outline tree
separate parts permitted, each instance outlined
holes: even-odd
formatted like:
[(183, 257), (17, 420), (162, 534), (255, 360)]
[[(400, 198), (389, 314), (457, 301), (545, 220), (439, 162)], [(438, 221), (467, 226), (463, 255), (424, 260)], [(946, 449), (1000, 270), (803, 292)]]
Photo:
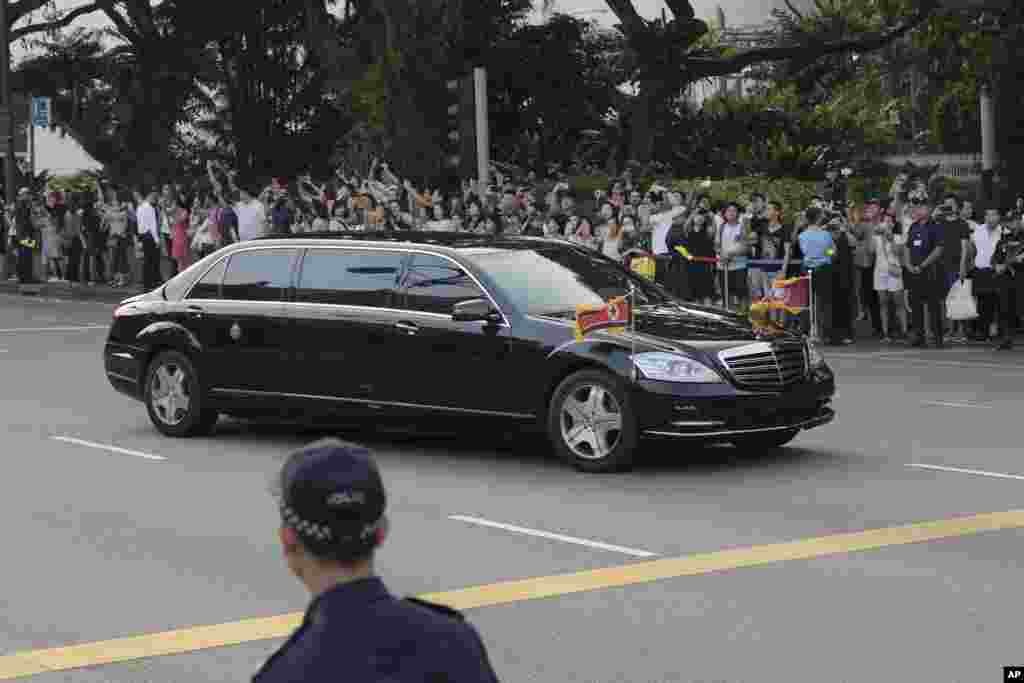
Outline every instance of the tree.
[(272, 0), (234, 20), (234, 30), (221, 32), (212, 40), (211, 49), (215, 56), (215, 71), (207, 82), (220, 104), (203, 122), (202, 130), (223, 142), (223, 149), (244, 177), (292, 176), (308, 169), (325, 170), (335, 142), (349, 130), (352, 124), (350, 112), (325, 90), (326, 73), (317, 62), (317, 57), (305, 48), (307, 18), (289, 0)]
[[(608, 36), (595, 26), (566, 15), (556, 15), (543, 24), (524, 24), (519, 26), (492, 51), (485, 63), (490, 75), (490, 111), (493, 128), (492, 145), (501, 160), (540, 170), (550, 161), (560, 161), (575, 157), (590, 136), (614, 136), (613, 122), (618, 102), (616, 86), (622, 81), (614, 62), (621, 50), (618, 36)], [(599, 163), (604, 164), (608, 157), (607, 149)]]
[(181, 170), (172, 155), (178, 141), (182, 125), (189, 123), (197, 104), (208, 103), (208, 95), (201, 87), (203, 77), (211, 72), (212, 64), (207, 38), (218, 27), (193, 4), (169, 0), (154, 5), (145, 0), (99, 0), (95, 3), (114, 25), (107, 31), (78, 32), (37, 42), (42, 54), (19, 65), (16, 86), (55, 98), (56, 122), (99, 162), (103, 163), (111, 177), (152, 184)]
[[(1000, 157), (1005, 160), (1003, 173), (1016, 187), (1024, 182), (1024, 141), (1017, 132), (1024, 123), (1020, 114), (1019, 100), (1024, 82), (1021, 41), (1024, 36), (1024, 7), (1007, 0), (942, 0), (940, 8), (932, 8), (923, 22), (878, 54), (861, 60), (878, 68), (866, 75), (847, 69), (832, 68), (834, 64), (800, 65), (782, 69), (777, 75), (795, 80), (804, 96), (828, 99), (836, 86), (859, 80), (870, 80), (887, 88), (889, 98), (900, 102), (901, 138), (913, 149), (930, 151), (977, 152), (981, 147), (979, 95), (986, 89), (993, 93), (996, 101)], [(853, 17), (864, 23), (879, 22), (883, 12), (910, 12), (919, 6), (910, 0), (890, 0), (889, 4), (862, 0), (847, 0), (831, 14)], [(817, 34), (825, 24), (838, 21), (832, 17), (809, 18), (782, 16), (800, 30)]]
[(353, 125), (348, 110), (324, 89), (324, 71), (311, 63), (303, 49), (304, 17), (286, 0), (267, 2), (257, 11), (234, 16), (209, 15), (202, 6), (189, 2), (135, 0), (118, 3), (99, 2), (115, 27), (109, 31), (71, 31), (35, 43), (38, 55), (19, 66), (17, 88), (54, 96), (57, 122), (106, 168), (112, 178), (150, 183), (187, 173), (201, 173), (203, 157), (222, 156), (249, 176), (290, 175), (310, 166), (326, 168), (333, 144)]
[[(673, 19), (645, 20), (637, 11), (632, 0), (605, 0), (619, 21), (618, 29), (624, 34), (633, 67), (630, 80), (636, 84), (637, 92), (628, 114), (631, 135), (630, 154), (641, 164), (652, 158), (657, 129), (666, 123), (672, 103), (690, 84), (709, 78), (737, 73), (750, 66), (766, 62), (789, 61), (805, 65), (831, 55), (874, 51), (889, 44), (923, 22), (935, 7), (935, 0), (886, 0), (880, 4), (889, 6), (878, 21), (858, 27), (855, 33), (835, 30), (834, 16), (809, 31), (806, 20), (793, 21), (777, 46), (738, 50), (728, 50), (708, 39), (709, 27), (696, 17), (690, 0), (665, 0)], [(823, 0), (816, 3), (820, 8), (828, 4)]]
[(53, 0), (18, 0), (14, 2), (7, 1), (7, 18), (10, 31), (9, 38), (12, 43), (19, 40), (26, 39), (41, 33), (52, 34), (70, 26), (81, 17), (101, 11), (100, 3), (96, 2), (80, 3), (70, 7), (63, 7)]

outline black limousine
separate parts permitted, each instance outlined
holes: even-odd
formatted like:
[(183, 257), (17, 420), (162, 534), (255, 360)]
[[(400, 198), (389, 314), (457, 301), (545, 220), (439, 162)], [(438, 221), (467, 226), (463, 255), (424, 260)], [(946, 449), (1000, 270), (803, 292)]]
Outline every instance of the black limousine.
[[(104, 352), (105, 372), (113, 387), (145, 403), (153, 425), (165, 435), (181, 437), (210, 433), (220, 416), (403, 417), (411, 422), (440, 414), (461, 419), (498, 418), (542, 428), (565, 461), (586, 472), (628, 469), (643, 437), (725, 442), (757, 448), (778, 448), (802, 431), (833, 421), (834, 376), (819, 351), (805, 339), (779, 331), (769, 333), (727, 310), (690, 305), (596, 252), (557, 240), (428, 233), (331, 233), (256, 240), (231, 245), (199, 261), (156, 290), (126, 300), (116, 309)], [(631, 330), (597, 331), (577, 340), (574, 327), (577, 304), (599, 305), (632, 289), (635, 305)]]

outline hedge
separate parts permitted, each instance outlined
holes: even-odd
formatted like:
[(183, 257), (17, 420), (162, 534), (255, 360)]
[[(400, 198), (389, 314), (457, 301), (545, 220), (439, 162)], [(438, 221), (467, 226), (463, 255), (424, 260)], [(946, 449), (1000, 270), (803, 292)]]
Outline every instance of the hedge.
[[(822, 182), (787, 178), (772, 178), (761, 176), (745, 176), (710, 180), (710, 186), (704, 187), (708, 179), (694, 178), (658, 180), (661, 185), (689, 193), (695, 190), (710, 195), (712, 203), (734, 201), (746, 204), (753, 193), (760, 192), (770, 200), (779, 201), (786, 212), (798, 211), (808, 206), (812, 197), (822, 193)], [(862, 204), (870, 195), (886, 199), (897, 174), (896, 170), (888, 177), (875, 178), (851, 177), (847, 182), (847, 199)], [(942, 177), (933, 180), (931, 187), (933, 199), (940, 200), (943, 194), (951, 192), (965, 199), (974, 199), (979, 193), (979, 183)], [(594, 190), (606, 191), (613, 179), (603, 176), (579, 176), (570, 179), (570, 185), (575, 196), (582, 202), (592, 201)], [(638, 184), (645, 191), (656, 179), (644, 178)]]
[(81, 173), (76, 175), (64, 176), (56, 176), (47, 180), (47, 189), (54, 192), (58, 191), (66, 194), (77, 193), (95, 193), (96, 189), (96, 178), (93, 174), (87, 173)]

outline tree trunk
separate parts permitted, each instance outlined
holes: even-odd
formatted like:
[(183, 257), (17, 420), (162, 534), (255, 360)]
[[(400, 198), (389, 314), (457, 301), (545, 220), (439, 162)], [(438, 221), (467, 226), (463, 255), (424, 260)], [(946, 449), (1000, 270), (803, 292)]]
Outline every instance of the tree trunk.
[(638, 95), (635, 99), (631, 108), (629, 124), (630, 132), (630, 160), (635, 161), (642, 165), (646, 165), (653, 159), (655, 138), (666, 97), (662, 83), (654, 80), (645, 80), (640, 82)]
[(996, 102), (996, 133), (1000, 173), (1002, 184), (994, 188), (995, 194), (994, 200), (1000, 203), (1000, 208), (1007, 208), (1013, 204), (1016, 196), (1009, 196), (1008, 189), (1013, 188), (1019, 192), (1019, 188), (1024, 187), (1024, 112), (1019, 105), (1020, 99), (1024, 94), (1024, 68), (1021, 64), (1021, 58), (1024, 58), (1024, 51), (1017, 42), (1005, 40), (999, 48), (998, 52), (1006, 56), (997, 63)]

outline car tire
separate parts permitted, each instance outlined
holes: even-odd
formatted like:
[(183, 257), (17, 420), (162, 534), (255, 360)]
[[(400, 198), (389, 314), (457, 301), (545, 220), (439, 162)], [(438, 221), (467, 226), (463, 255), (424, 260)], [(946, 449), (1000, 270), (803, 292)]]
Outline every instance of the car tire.
[(639, 438), (639, 430), (629, 394), (622, 381), (608, 372), (597, 370), (583, 370), (572, 374), (563, 380), (554, 391), (548, 409), (548, 436), (559, 456), (578, 470), (591, 473), (605, 473), (625, 471), (633, 466)]
[(186, 355), (177, 351), (167, 350), (157, 354), (148, 366), (145, 379), (144, 400), (152, 423), (162, 434), (173, 437), (191, 437), (210, 433), (217, 422), (218, 413), (207, 406), (207, 399), (194, 364)]
[(799, 430), (794, 429), (769, 433), (761, 435), (753, 435), (732, 440), (733, 445), (739, 448), (751, 450), (773, 450), (781, 448), (787, 445), (799, 434)]

